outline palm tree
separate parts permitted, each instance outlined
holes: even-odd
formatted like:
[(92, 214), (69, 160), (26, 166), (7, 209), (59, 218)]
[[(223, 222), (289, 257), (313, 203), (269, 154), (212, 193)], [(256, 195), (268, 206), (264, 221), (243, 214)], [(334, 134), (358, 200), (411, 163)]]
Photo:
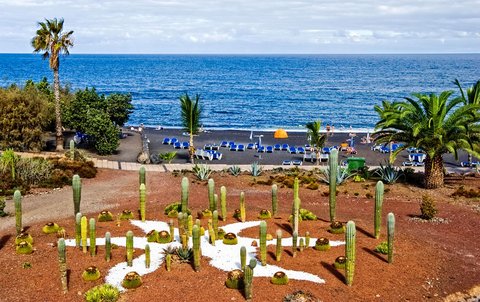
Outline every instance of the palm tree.
[(317, 166), (320, 162), (320, 153), (325, 143), (326, 139), (326, 135), (321, 133), (320, 132), (321, 126), (321, 122), (322, 121), (318, 120), (316, 121), (307, 123), (306, 125), (307, 131), (307, 138), (309, 142), (310, 145), (314, 148), (314, 152), (316, 152), (317, 164)]
[(69, 47), (73, 47), (73, 31), (63, 32), (63, 28), (64, 20), (55, 18), (51, 20), (45, 19), (45, 22), (37, 22), (40, 27), (36, 32), (36, 36), (32, 38), (31, 43), (35, 53), (42, 52), (42, 58), (45, 59), (49, 58), (49, 65), (54, 74), (54, 87), (56, 128), (56, 151), (63, 151), (63, 136), (61, 116), (60, 93), (59, 70), (60, 61), (59, 58), (61, 54), (68, 55), (69, 53)]
[(195, 150), (193, 142), (193, 136), (199, 132), (200, 126), (200, 120), (202, 109), (199, 103), (200, 97), (198, 94), (195, 96), (195, 100), (190, 99), (189, 94), (185, 94), (180, 97), (181, 111), (181, 116), (183, 129), (188, 132), (190, 137), (189, 144), (189, 152), (190, 158), (192, 165), (194, 162), (194, 154)]
[(423, 94), (412, 94), (417, 99), (407, 98), (403, 101), (393, 102), (384, 101), (381, 106), (375, 106), (375, 111), (380, 115), (380, 120), (376, 125), (376, 142), (387, 143), (391, 141), (399, 141), (405, 143), (393, 153), (394, 158), (401, 151), (409, 147), (420, 148), (426, 152), (424, 182), (425, 188), (436, 188), (444, 185), (443, 159), (442, 155), (450, 151), (458, 160), (457, 150), (461, 149), (478, 156), (473, 146), (480, 142), (480, 104), (464, 104), (462, 98), (449, 99), (453, 91), (444, 91), (438, 96), (434, 94), (427, 95)]

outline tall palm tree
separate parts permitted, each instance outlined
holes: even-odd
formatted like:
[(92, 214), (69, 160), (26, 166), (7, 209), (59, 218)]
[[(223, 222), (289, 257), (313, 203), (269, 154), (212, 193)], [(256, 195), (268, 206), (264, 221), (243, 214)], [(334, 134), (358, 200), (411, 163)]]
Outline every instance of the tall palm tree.
[(420, 148), (426, 152), (424, 182), (425, 188), (436, 188), (444, 185), (443, 167), (444, 168), (442, 155), (450, 151), (458, 160), (457, 150), (461, 149), (478, 156), (473, 146), (480, 142), (480, 104), (464, 104), (462, 98), (449, 99), (453, 91), (444, 91), (438, 96), (434, 94), (427, 95), (423, 94), (412, 94), (417, 99), (407, 98), (403, 101), (393, 102), (384, 101), (381, 106), (375, 106), (375, 111), (379, 114), (380, 120), (375, 127), (376, 142), (387, 143), (391, 141), (399, 141), (405, 143), (393, 153), (394, 158), (401, 151), (409, 147)]
[(188, 132), (190, 137), (189, 144), (189, 152), (190, 158), (192, 165), (194, 162), (194, 154), (195, 150), (193, 142), (193, 136), (199, 132), (200, 126), (200, 121), (202, 110), (201, 106), (199, 104), (200, 97), (197, 93), (194, 100), (190, 99), (187, 93), (180, 97), (181, 111), (181, 116), (183, 129)]
[(316, 121), (307, 123), (306, 125), (307, 131), (307, 138), (309, 142), (309, 144), (313, 147), (316, 154), (317, 161), (317, 165), (321, 164), (320, 163), (320, 153), (325, 143), (326, 139), (326, 135), (321, 133), (320, 132), (321, 126), (321, 122), (322, 121), (318, 120)]
[(45, 22), (37, 22), (40, 27), (36, 32), (36, 36), (32, 38), (31, 43), (35, 53), (42, 52), (42, 58), (45, 59), (49, 58), (49, 65), (54, 74), (54, 87), (56, 128), (56, 151), (63, 151), (63, 136), (61, 116), (60, 92), (59, 71), (60, 59), (60, 54), (69, 55), (69, 47), (73, 47), (73, 31), (65, 32), (63, 30), (64, 19), (53, 19), (49, 20), (45, 18)]

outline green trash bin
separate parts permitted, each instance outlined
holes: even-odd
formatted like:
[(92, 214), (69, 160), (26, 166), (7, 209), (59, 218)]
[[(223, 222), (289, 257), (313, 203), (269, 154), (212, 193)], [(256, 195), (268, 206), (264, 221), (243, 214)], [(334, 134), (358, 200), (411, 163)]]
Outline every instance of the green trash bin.
[(351, 158), (347, 158), (348, 170), (349, 171), (355, 171), (360, 169), (364, 167), (365, 165), (365, 158), (361, 157), (349, 157)]

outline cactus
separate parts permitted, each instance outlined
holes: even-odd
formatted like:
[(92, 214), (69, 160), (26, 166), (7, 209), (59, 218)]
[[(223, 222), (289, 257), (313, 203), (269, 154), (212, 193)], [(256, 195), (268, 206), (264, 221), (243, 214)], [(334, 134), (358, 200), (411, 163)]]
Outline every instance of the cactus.
[(217, 209), (217, 206), (215, 202), (214, 194), (214, 188), (215, 184), (214, 180), (210, 178), (208, 181), (208, 190), (209, 206), (209, 210), (212, 212)]
[(187, 177), (183, 177), (181, 184), (181, 212), (186, 213), (188, 212), (189, 192), (189, 181)]
[(251, 259), (249, 265), (246, 266), (244, 272), (244, 291), (245, 297), (248, 301), (252, 299), (252, 291), (253, 273), (253, 269), (254, 269), (256, 265), (256, 261), (255, 259)]
[(297, 232), (293, 232), (292, 237), (292, 256), (295, 257), (296, 257), (297, 250), (298, 234)]
[(146, 189), (145, 184), (142, 183), (140, 186), (139, 192), (140, 200), (140, 211), (141, 221), (144, 222), (145, 222), (146, 210), (146, 205), (145, 207), (146, 200), (145, 202), (146, 196)]
[(13, 197), (15, 206), (15, 209), (16, 235), (19, 235), (22, 231), (22, 198), (21, 194), (19, 190), (16, 190), (14, 193)]
[(307, 247), (307, 249), (310, 245), (310, 233), (307, 231), (305, 234), (305, 247)]
[(193, 255), (194, 263), (194, 270), (198, 272), (200, 269), (200, 260), (201, 256), (200, 247), (200, 230), (198, 226), (194, 224), (193, 228), (192, 233)]
[(172, 258), (172, 254), (167, 254), (165, 257), (166, 270), (169, 271), (171, 271), (171, 264)]
[(144, 184), (146, 185), (146, 170), (144, 166), (142, 165), (139, 170), (139, 185)]
[(150, 251), (150, 247), (148, 243), (145, 246), (145, 266), (147, 269), (150, 268), (151, 258), (150, 253), (151, 255)]
[(75, 244), (77, 248), (80, 248), (82, 240), (82, 228), (80, 224), (82, 220), (82, 213), (79, 212), (75, 217)]
[(375, 195), (374, 226), (374, 235), (376, 239), (379, 239), (380, 235), (380, 230), (382, 218), (382, 209), (384, 190), (384, 185), (382, 181), (378, 181), (375, 188)]
[(74, 216), (76, 216), (76, 214), (80, 212), (81, 192), (81, 180), (79, 175), (74, 175), (72, 179), (73, 203), (74, 201)]
[(87, 253), (87, 231), (88, 229), (87, 218), (86, 216), (82, 216), (81, 221), (81, 235), (82, 249), (83, 253)]
[(226, 221), (227, 215), (227, 208), (226, 197), (227, 193), (225, 185), (220, 188), (220, 195), (221, 211), (222, 221)]
[(170, 242), (173, 242), (174, 238), (174, 224), (173, 219), (170, 219), (169, 223), (170, 237)]
[(355, 266), (355, 241), (356, 234), (355, 223), (352, 221), (348, 221), (346, 226), (345, 241), (346, 241), (345, 248), (346, 261), (345, 268), (345, 273), (346, 285), (351, 286), (353, 281)]
[(58, 255), (59, 263), (60, 279), (62, 287), (63, 293), (66, 294), (68, 290), (67, 268), (66, 259), (66, 249), (65, 242), (64, 238), (60, 238), (57, 243)]
[(272, 192), (271, 190), (272, 196), (272, 212), (273, 216), (275, 216), (277, 215), (278, 207), (278, 186), (275, 184), (273, 184), (272, 187)]
[(208, 222), (208, 226), (209, 240), (212, 245), (215, 246), (216, 236), (216, 235), (213, 228), (212, 223), (212, 219), (209, 219)]
[(92, 257), (96, 255), (96, 228), (95, 219), (93, 218), (91, 218), (89, 222), (90, 240), (89, 251), (90, 249), (90, 254)]
[(212, 221), (212, 225), (215, 236), (218, 237), (218, 212), (216, 209), (214, 212), (213, 210)]
[(108, 263), (111, 259), (111, 236), (110, 232), (106, 232), (105, 235), (105, 259)]
[(330, 153), (329, 158), (329, 206), (330, 218), (330, 222), (334, 222), (336, 219), (336, 188), (337, 182), (338, 160), (338, 151), (337, 149), (333, 149)]
[(241, 222), (245, 222), (246, 220), (246, 215), (245, 200), (245, 196), (244, 192), (241, 192), (240, 195), (240, 218)]
[(394, 237), (395, 221), (395, 217), (393, 213), (389, 213), (387, 216), (387, 226), (388, 232), (387, 232), (388, 252), (388, 263), (393, 263), (393, 259), (394, 241)]
[(295, 197), (293, 205), (292, 220), (292, 230), (298, 234), (299, 222), (300, 203), (300, 199)]
[(241, 270), (244, 270), (246, 265), (246, 247), (244, 246), (243, 245), (240, 249), (240, 258)]
[(266, 241), (267, 229), (267, 225), (265, 221), (261, 221), (260, 224), (259, 238), (260, 244), (260, 257), (262, 266), (266, 266), (267, 254)]
[(132, 266), (133, 256), (133, 251), (134, 253), (133, 246), (133, 233), (132, 231), (128, 231), (126, 234), (126, 250), (127, 266)]
[(276, 260), (277, 262), (281, 260), (282, 250), (282, 232), (279, 228), (276, 232), (276, 253), (275, 251)]

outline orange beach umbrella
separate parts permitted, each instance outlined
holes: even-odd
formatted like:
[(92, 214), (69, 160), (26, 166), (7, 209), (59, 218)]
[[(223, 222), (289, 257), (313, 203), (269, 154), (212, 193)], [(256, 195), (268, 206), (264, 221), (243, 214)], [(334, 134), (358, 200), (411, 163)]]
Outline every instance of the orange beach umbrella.
[(283, 139), (288, 138), (288, 134), (287, 133), (284, 129), (277, 129), (274, 133), (274, 138), (277, 139)]

